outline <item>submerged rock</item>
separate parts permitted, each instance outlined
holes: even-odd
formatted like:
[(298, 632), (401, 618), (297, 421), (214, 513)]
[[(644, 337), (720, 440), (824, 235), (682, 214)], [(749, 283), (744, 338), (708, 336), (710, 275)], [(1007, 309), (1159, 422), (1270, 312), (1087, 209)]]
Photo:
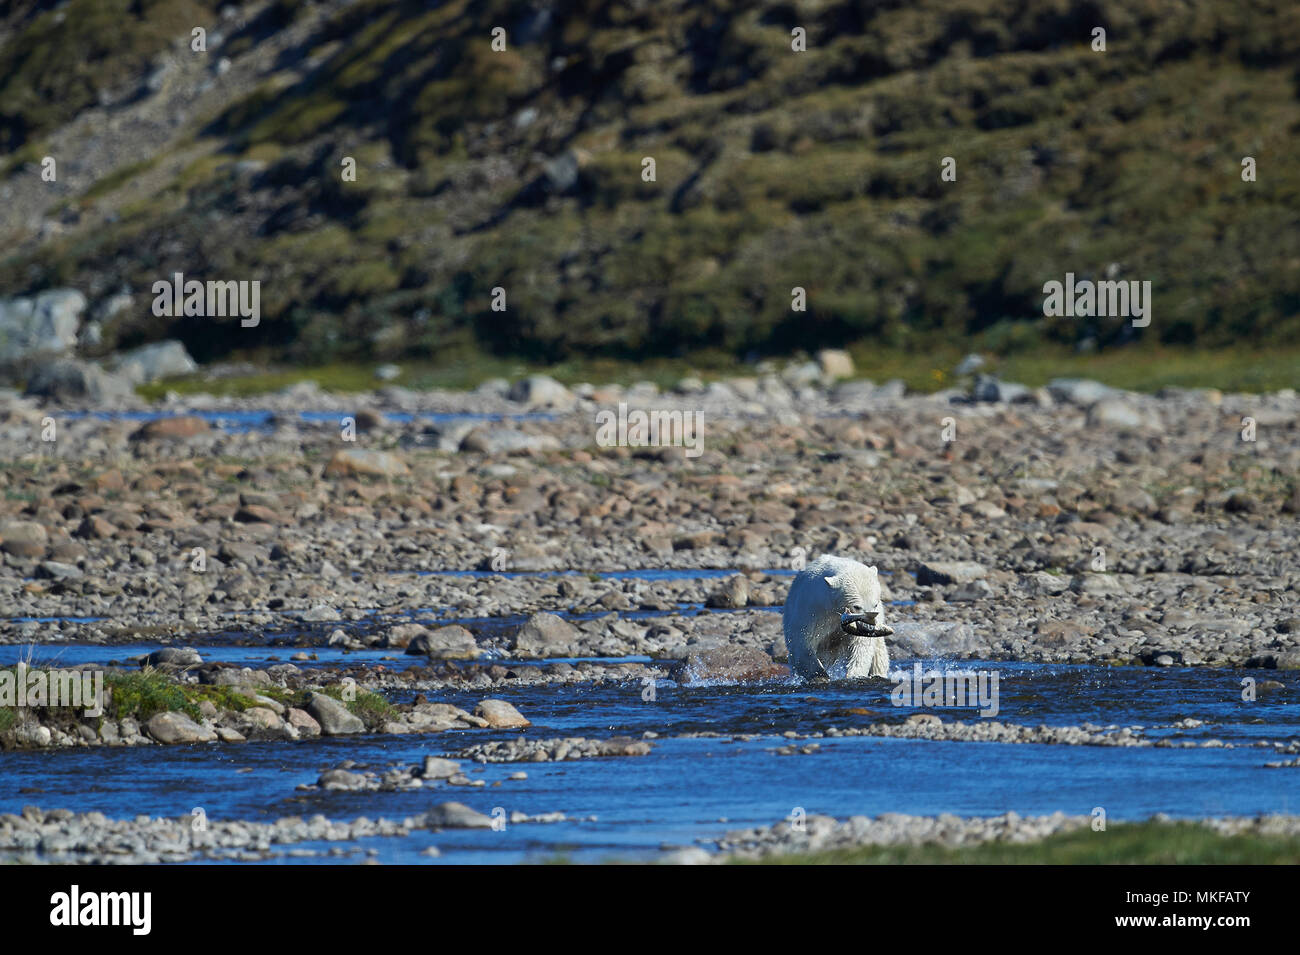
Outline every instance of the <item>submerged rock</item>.
[(447, 802), (438, 805), (425, 814), (422, 821), (427, 828), (460, 828), (491, 829), (494, 821), (488, 816), (458, 802)]
[(750, 682), (787, 677), (790, 673), (789, 667), (775, 662), (767, 653), (758, 648), (733, 645), (727, 645), (691, 652), (686, 659), (673, 670), (673, 678), (681, 683), (722, 682)]

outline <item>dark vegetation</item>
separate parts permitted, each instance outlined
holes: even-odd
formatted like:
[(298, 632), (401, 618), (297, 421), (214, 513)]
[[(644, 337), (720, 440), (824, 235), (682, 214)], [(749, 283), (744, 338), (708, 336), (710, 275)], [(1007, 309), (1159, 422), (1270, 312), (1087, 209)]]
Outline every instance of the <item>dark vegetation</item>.
[[(110, 322), (103, 347), (179, 336), (202, 361), (236, 352), (298, 363), (492, 355), (545, 363), (578, 357), (745, 356), (849, 344), (908, 352), (973, 344), (1006, 355), (1077, 344), (1267, 348), (1300, 339), (1300, 67), (1300, 7), (1289, 0), (1172, 3), (1167, 0), (918, 0), (842, 3), (555, 0), (362, 1), (321, 15), (322, 5), (283, 0), (255, 6), (219, 53), (234, 56), (308, 16), (317, 24), (286, 59), (316, 64), (289, 86), (273, 80), (194, 123), (197, 140), (219, 146), (100, 229), (72, 232), (0, 261), (0, 289), (9, 294), (71, 283), (96, 299), (129, 285), (137, 305)], [(0, 55), (0, 144), (19, 151), (146, 66), (155, 52), (210, 16), (211, 4), (75, 0), (63, 5), (17, 3), (6, 18)], [(263, 320), (255, 330), (211, 319), (155, 319), (150, 285), (178, 270), (197, 278), (261, 279)], [(1042, 319), (1043, 282), (1105, 275), (1153, 283), (1152, 325), (1137, 332), (1120, 319)], [(807, 288), (808, 312), (791, 312), (791, 287)], [(790, 51), (793, 27), (807, 28), (808, 53)], [(508, 51), (490, 50), (492, 27), (507, 27)], [(1241, 181), (1242, 157), (1258, 160), (1258, 182)], [(957, 159), (957, 182), (940, 181), (942, 157)], [(357, 182), (340, 181), (342, 157), (356, 158)], [(506, 289), (508, 311), (490, 310), (491, 289)], [(641, 181), (642, 157), (656, 159), (657, 182)], [(1096, 26), (1107, 30), (1106, 53), (1089, 48)], [(107, 187), (72, 204), (112, 201)]]

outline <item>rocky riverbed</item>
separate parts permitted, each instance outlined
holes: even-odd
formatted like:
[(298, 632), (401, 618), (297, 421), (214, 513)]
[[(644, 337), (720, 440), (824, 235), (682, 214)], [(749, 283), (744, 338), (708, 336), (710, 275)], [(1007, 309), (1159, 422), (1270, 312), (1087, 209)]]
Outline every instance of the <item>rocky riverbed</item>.
[[(348, 736), (449, 735), (442, 755), (478, 762), (528, 762), (645, 754), (661, 734), (686, 739), (704, 727), (619, 724), (579, 735), (535, 726), (534, 696), (602, 688), (652, 706), (658, 691), (711, 686), (790, 686), (779, 613), (792, 573), (822, 551), (854, 556), (881, 569), (894, 660), (1221, 671), (1225, 692), (1289, 705), (1295, 695), (1286, 671), (1300, 667), (1300, 564), (1293, 554), (1300, 513), (1300, 400), (1290, 391), (1255, 397), (1194, 390), (1135, 395), (1084, 382), (907, 396), (900, 387), (788, 373), (678, 387), (564, 387), (545, 379), (491, 383), (471, 393), (382, 390), (343, 397), (303, 385), (258, 398), (173, 397), (156, 407), (124, 394), (94, 409), (0, 391), (0, 651), (0, 666), (103, 671), (109, 693), (106, 714), (91, 717), (34, 706), (0, 711), (0, 745), (11, 750), (162, 744), (297, 744)], [(860, 718), (822, 730), (795, 722), (722, 730), (792, 755), (817, 753), (822, 740), (855, 736), (945, 742), (1080, 744), (1104, 747), (1242, 747), (1294, 754), (1294, 724), (1249, 740), (1153, 738), (1101, 709), (1066, 720), (968, 720), (884, 711), (878, 698)], [(698, 444), (604, 447), (595, 415), (618, 404), (696, 418)], [(398, 783), (340, 775), (318, 790), (364, 790)], [(1190, 705), (1161, 726), (1205, 715)], [(524, 738), (471, 738), (514, 729)]]

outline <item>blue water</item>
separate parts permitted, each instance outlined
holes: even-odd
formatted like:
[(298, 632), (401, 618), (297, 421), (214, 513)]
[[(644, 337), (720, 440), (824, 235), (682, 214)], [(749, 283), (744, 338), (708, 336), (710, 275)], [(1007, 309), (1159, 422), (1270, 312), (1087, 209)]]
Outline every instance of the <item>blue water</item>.
[[(196, 646), (205, 664), (219, 662), (258, 669), (281, 663), (289, 663), (310, 668), (350, 667), (364, 664), (399, 670), (414, 665), (427, 665), (429, 661), (424, 655), (407, 655), (398, 648), (352, 650), (330, 647), (289, 645), (276, 648), (201, 642), (184, 646)], [(58, 668), (86, 665), (133, 667), (138, 659), (160, 648), (157, 643), (124, 644), (6, 645), (0, 647), (0, 666), (12, 666), (21, 661), (33, 666)], [(649, 656), (580, 658), (585, 662), (635, 663), (651, 661)], [(579, 658), (555, 657), (541, 660), (509, 661), (512, 666), (537, 666), (559, 662), (578, 663)], [(475, 661), (456, 661), (489, 664), (503, 662), (500, 656), (485, 655)], [(299, 653), (308, 654), (310, 661), (292, 660)]]
[[(1300, 731), (1300, 694), (1293, 685), (1248, 704), (1240, 700), (1240, 677), (1272, 678), (1268, 671), (1030, 665), (963, 661), (961, 667), (999, 671), (1002, 722), (1161, 726), (1146, 735), (1181, 740), (1222, 739), (1238, 749), (1162, 749), (823, 737), (816, 755), (776, 756), (785, 730), (808, 733), (901, 718), (913, 710), (891, 707), (887, 682), (808, 687), (791, 680), (755, 686), (680, 687), (661, 681), (654, 702), (643, 702), (641, 685), (497, 687), (488, 693), (439, 693), (436, 698), (470, 708), (487, 694), (510, 700), (533, 721), (532, 737), (720, 733), (723, 738), (659, 738), (651, 755), (565, 762), (465, 766), (486, 788), (446, 787), (401, 793), (294, 792), (345, 758), (379, 770), (478, 742), (519, 734), (466, 729), (427, 736), (339, 738), (283, 743), (75, 750), (5, 754), (0, 811), (17, 811), (26, 803), (127, 817), (140, 813), (178, 817), (199, 806), (212, 818), (270, 819), (283, 815), (403, 818), (450, 799), (482, 811), (565, 812), (570, 822), (509, 825), (504, 832), (477, 830), (370, 839), (348, 847), (373, 848), (388, 862), (513, 862), (564, 854), (576, 859), (628, 858), (784, 818), (795, 808), (842, 817), (891, 811), (918, 814), (1087, 813), (1102, 805), (1112, 820), (1142, 819), (1160, 811), (1178, 817), (1300, 811), (1296, 771), (1263, 769), (1273, 750), (1243, 746), (1256, 740), (1291, 739)], [(1167, 725), (1190, 715), (1208, 725), (1183, 731)], [(430, 844), (444, 853), (434, 861), (418, 853)], [(941, 715), (974, 720), (972, 709)], [(730, 734), (758, 734), (758, 740), (733, 741)], [(522, 768), (529, 776), (520, 782), (506, 778)]]
[[(337, 423), (344, 417), (356, 415), (354, 411), (324, 412), (305, 411), (296, 413), (265, 410), (219, 410), (185, 410), (183, 415), (204, 418), (211, 426), (220, 430), (237, 433), (258, 430), (271, 430), (276, 418), (296, 417), (307, 423)], [(436, 424), (452, 424), (466, 422), (496, 422), (549, 421), (557, 419), (555, 414), (540, 412), (500, 413), (426, 413), (384, 412), (384, 417), (393, 423), (410, 423), (416, 421), (425, 421)], [(79, 411), (67, 413), (66, 418), (73, 420), (89, 417), (105, 421), (133, 421), (142, 423), (177, 416), (177, 412), (159, 411)]]

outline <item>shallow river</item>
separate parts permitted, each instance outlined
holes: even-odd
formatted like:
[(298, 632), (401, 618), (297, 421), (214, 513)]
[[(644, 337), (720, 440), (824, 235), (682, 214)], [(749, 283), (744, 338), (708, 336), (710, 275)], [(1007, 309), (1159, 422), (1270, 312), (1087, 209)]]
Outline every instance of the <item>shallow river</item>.
[[(288, 814), (404, 818), (450, 798), (482, 811), (564, 812), (569, 822), (512, 824), (503, 831), (469, 830), (374, 839), (345, 845), (354, 854), (373, 848), (384, 862), (428, 862), (420, 850), (436, 844), (442, 862), (538, 860), (560, 853), (579, 860), (640, 856), (667, 844), (688, 845), (743, 826), (771, 824), (796, 809), (842, 817), (891, 811), (915, 814), (1088, 813), (1102, 805), (1111, 819), (1142, 819), (1158, 812), (1187, 817), (1300, 811), (1299, 771), (1263, 768), (1273, 753), (1241, 743), (1293, 738), (1300, 729), (1300, 707), (1293, 687), (1247, 703), (1240, 699), (1240, 677), (1273, 678), (1269, 671), (1028, 665), (961, 661), (961, 667), (996, 669), (1000, 675), (1000, 721), (1028, 724), (1145, 726), (1147, 737), (1230, 742), (1235, 748), (1136, 748), (825, 737), (815, 755), (776, 755), (786, 729), (805, 733), (898, 718), (912, 711), (891, 706), (886, 682), (809, 687), (790, 681), (751, 686), (680, 687), (662, 682), (652, 703), (641, 700), (641, 685), (506, 687), (491, 693), (508, 699), (533, 721), (531, 737), (665, 734), (648, 756), (521, 764), (465, 764), (471, 778), (486, 780), (486, 788), (442, 787), (411, 792), (294, 792), (297, 784), (314, 783), (321, 771), (347, 758), (377, 769), (515, 733), (468, 730), (425, 736), (373, 736), (227, 745), (79, 749), (5, 754), (0, 812), (17, 812), (26, 803), (127, 817), (140, 813), (177, 817), (201, 806), (210, 818), (268, 819)], [(671, 737), (692, 732), (762, 735), (754, 741)], [(469, 709), (484, 695), (477, 692), (437, 695)], [(1166, 728), (1187, 716), (1206, 722), (1195, 730)], [(973, 709), (943, 715), (975, 719)], [(308, 844), (296, 847), (328, 850), (336, 844)], [(506, 778), (522, 768), (527, 780)], [(286, 857), (282, 861), (328, 861)]]

